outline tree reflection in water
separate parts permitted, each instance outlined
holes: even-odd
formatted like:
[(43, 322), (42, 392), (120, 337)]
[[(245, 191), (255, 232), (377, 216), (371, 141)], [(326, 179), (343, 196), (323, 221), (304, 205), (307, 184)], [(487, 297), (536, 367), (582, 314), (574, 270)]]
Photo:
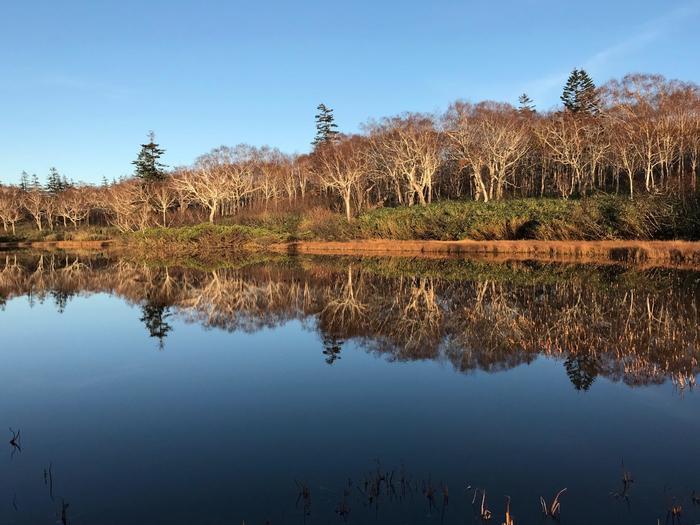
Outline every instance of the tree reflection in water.
[(26, 296), (37, 302), (52, 297), (61, 312), (76, 294), (104, 292), (113, 294), (141, 307), (143, 323), (162, 349), (174, 318), (228, 331), (254, 331), (296, 320), (319, 332), (324, 360), (331, 365), (340, 360), (342, 347), (348, 340), (391, 360), (431, 359), (449, 361), (457, 371), (499, 371), (529, 362), (541, 355), (561, 359), (575, 389), (586, 392), (600, 375), (632, 385), (673, 381), (681, 389), (694, 386), (699, 357), (698, 305), (700, 274), (692, 271), (520, 263), (488, 263), (465, 260), (434, 261), (401, 259), (281, 258), (262, 261), (230, 261), (207, 269), (149, 264), (125, 258), (52, 254), (5, 254), (0, 261), (0, 306), (13, 297)]
[(158, 339), (159, 345), (159, 349), (163, 350), (165, 339), (170, 331), (172, 330), (172, 326), (165, 320), (171, 316), (170, 307), (157, 301), (153, 301), (149, 299), (141, 308), (142, 312), (141, 322), (143, 322), (148, 330), (150, 337)]

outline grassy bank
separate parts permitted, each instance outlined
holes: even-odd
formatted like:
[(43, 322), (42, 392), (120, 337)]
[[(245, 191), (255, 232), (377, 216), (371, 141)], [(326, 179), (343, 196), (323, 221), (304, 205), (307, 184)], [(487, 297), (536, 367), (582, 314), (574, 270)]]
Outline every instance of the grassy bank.
[(150, 228), (139, 232), (121, 235), (120, 241), (129, 247), (142, 250), (146, 250), (154, 254), (159, 254), (175, 256), (182, 256), (193, 254), (204, 256), (230, 252), (231, 250), (252, 252), (262, 250), (269, 245), (288, 241), (290, 237), (288, 232), (267, 227), (234, 224), (226, 225), (199, 224), (192, 226), (173, 228)]
[[(215, 257), (224, 254), (273, 250), (282, 253), (371, 253), (505, 255), (549, 260), (578, 259), (624, 261), (638, 263), (654, 261), (696, 265), (700, 262), (700, 253), (694, 244), (650, 242), (655, 240), (697, 239), (700, 231), (697, 209), (681, 202), (660, 198), (633, 200), (606, 196), (579, 200), (541, 199), (515, 199), (490, 203), (467, 201), (444, 201), (424, 207), (374, 209), (349, 222), (342, 216), (325, 209), (312, 209), (303, 213), (263, 213), (236, 217), (236, 223), (211, 225), (207, 224), (174, 228), (154, 228), (122, 236), (121, 240), (131, 248), (165, 256)], [(523, 244), (510, 242), (528, 240)]]
[[(700, 216), (698, 206), (664, 198), (648, 198), (631, 201), (625, 198), (604, 196), (579, 200), (545, 199), (512, 199), (498, 202), (444, 201), (424, 207), (381, 208), (366, 212), (350, 223), (338, 216), (318, 209), (299, 217), (289, 217), (285, 221), (273, 220), (277, 224), (294, 225), (295, 237), (301, 240), (391, 239), (406, 240), (519, 240), (523, 239), (544, 240), (608, 240), (613, 239), (658, 240), (679, 239), (694, 240), (700, 238)], [(256, 224), (265, 224), (264, 219)]]
[(25, 222), (17, 225), (14, 235), (11, 231), (4, 231), (0, 227), (0, 243), (54, 242), (75, 241), (75, 242), (112, 240), (119, 235), (116, 228), (105, 226), (81, 226), (77, 228), (57, 226), (52, 230), (48, 228), (38, 231), (33, 223)]
[[(230, 253), (234, 251), (255, 251), (283, 243), (297, 242), (377, 240), (388, 241), (500, 241), (523, 240), (543, 241), (660, 240), (696, 240), (700, 238), (700, 208), (697, 204), (661, 197), (649, 197), (632, 201), (623, 197), (598, 196), (579, 200), (545, 199), (511, 199), (499, 202), (443, 201), (424, 207), (381, 208), (368, 211), (349, 222), (342, 215), (321, 207), (295, 213), (249, 213), (217, 225), (205, 224), (166, 228), (152, 228), (129, 234), (118, 234), (115, 229), (95, 227), (38, 232), (25, 223), (15, 236), (5, 235), (0, 242), (93, 241), (112, 238), (130, 247), (171, 255)], [(502, 245), (495, 252), (506, 248)]]

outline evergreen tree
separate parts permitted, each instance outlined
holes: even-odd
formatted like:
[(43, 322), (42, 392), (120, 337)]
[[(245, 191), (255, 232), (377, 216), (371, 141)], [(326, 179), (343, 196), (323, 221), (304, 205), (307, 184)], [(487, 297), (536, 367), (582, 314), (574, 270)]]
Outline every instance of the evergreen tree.
[(141, 150), (136, 160), (131, 163), (136, 166), (135, 171), (135, 176), (146, 182), (157, 182), (165, 179), (165, 173), (163, 169), (166, 166), (158, 161), (165, 151), (159, 147), (159, 144), (155, 143), (155, 134), (151, 131), (148, 136), (149, 142), (141, 145)]
[(50, 194), (56, 195), (65, 189), (64, 183), (62, 178), (58, 171), (55, 167), (49, 169), (49, 174), (47, 180), (46, 189)]
[(318, 112), (315, 117), (316, 125), (316, 135), (312, 144), (315, 148), (320, 145), (334, 142), (338, 137), (337, 125), (335, 124), (333, 111), (322, 103), (317, 106)]
[(42, 188), (41, 184), (37, 175), (33, 173), (31, 180), (31, 184), (29, 185), (29, 189), (34, 191), (41, 190)]
[(19, 188), (23, 191), (28, 191), (29, 187), (29, 177), (26, 171), (23, 171), (21, 174)]
[(581, 69), (574, 69), (567, 80), (562, 93), (561, 98), (565, 108), (572, 113), (579, 113), (593, 115), (597, 114), (599, 110), (599, 102), (595, 84), (585, 70)]
[(524, 92), (519, 98), (519, 106), (518, 110), (520, 114), (527, 115), (536, 113), (535, 105), (533, 100)]

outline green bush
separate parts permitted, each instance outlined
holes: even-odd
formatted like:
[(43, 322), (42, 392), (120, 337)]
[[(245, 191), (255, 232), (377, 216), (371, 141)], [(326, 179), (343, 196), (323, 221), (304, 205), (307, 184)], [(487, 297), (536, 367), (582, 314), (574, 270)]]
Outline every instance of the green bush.
[(348, 232), (358, 238), (421, 239), (455, 240), (466, 239), (482, 240), (513, 239), (569, 240), (698, 238), (700, 231), (698, 205), (664, 197), (649, 197), (631, 201), (625, 197), (597, 196), (579, 200), (549, 199), (545, 198), (515, 199), (487, 203), (471, 201), (444, 201), (423, 207), (385, 208), (370, 211), (357, 218), (355, 229)]

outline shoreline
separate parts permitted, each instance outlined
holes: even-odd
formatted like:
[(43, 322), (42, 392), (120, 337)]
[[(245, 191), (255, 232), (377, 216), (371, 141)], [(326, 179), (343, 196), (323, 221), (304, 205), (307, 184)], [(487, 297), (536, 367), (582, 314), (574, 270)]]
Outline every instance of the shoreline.
[(465, 240), (455, 241), (425, 240), (375, 240), (370, 239), (349, 241), (299, 241), (272, 245), (267, 248), (278, 253), (320, 255), (340, 255), (449, 257), (465, 255), (472, 256), (482, 256), (502, 260), (530, 260), (560, 262), (606, 262), (644, 264), (655, 262), (695, 268), (700, 268), (700, 242), (691, 241), (572, 241), (506, 240), (484, 241)]
[[(700, 241), (639, 241), (635, 240), (585, 241), (496, 240), (492, 241), (461, 240), (457, 241), (425, 240), (399, 240), (367, 239), (347, 241), (296, 241), (276, 243), (265, 246), (261, 250), (279, 254), (295, 255), (394, 256), (432, 258), (443, 258), (465, 256), (484, 258), (494, 261), (528, 261), (598, 263), (623, 263), (641, 265), (658, 265), (700, 269)], [(58, 241), (21, 241), (0, 243), (0, 251), (9, 251), (17, 249), (62, 250), (100, 250), (122, 248), (129, 249), (128, 243), (123, 243), (116, 239), (81, 241), (70, 240)], [(220, 251), (224, 257), (240, 247), (231, 245), (230, 250)]]

